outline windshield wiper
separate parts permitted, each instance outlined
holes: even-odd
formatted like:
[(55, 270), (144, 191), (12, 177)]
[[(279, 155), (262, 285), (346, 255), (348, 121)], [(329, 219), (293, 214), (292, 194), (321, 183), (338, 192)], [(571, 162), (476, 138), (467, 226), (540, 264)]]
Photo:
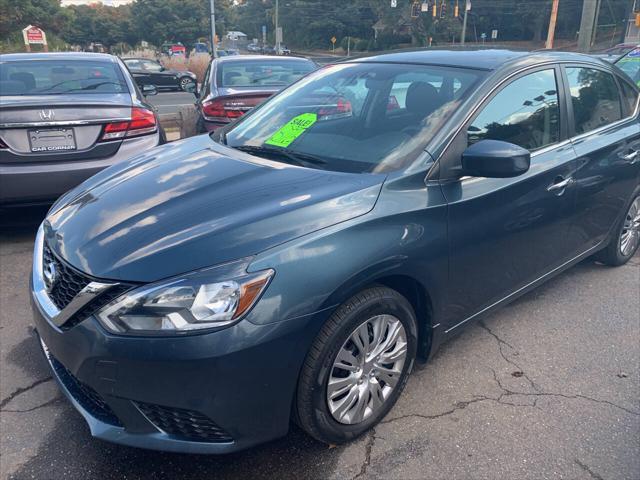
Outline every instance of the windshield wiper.
[(296, 165), (305, 167), (312, 166), (319, 166), (326, 165), (327, 161), (315, 155), (293, 151), (285, 148), (276, 148), (260, 146), (239, 145), (241, 146), (233, 146), (232, 148), (257, 156), (284, 157)]

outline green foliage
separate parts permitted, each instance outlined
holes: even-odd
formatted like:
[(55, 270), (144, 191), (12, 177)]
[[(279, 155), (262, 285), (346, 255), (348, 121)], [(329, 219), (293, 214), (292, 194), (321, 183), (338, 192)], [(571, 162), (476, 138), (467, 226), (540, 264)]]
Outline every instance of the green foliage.
[[(20, 30), (30, 24), (42, 27), (50, 38), (57, 37), (70, 44), (84, 46), (92, 42), (99, 42), (109, 47), (117, 46), (120, 50), (144, 40), (158, 46), (166, 41), (179, 41), (189, 48), (200, 38), (210, 36), (210, 20), (209, 3), (205, 0), (136, 0), (131, 4), (115, 8), (98, 4), (62, 7), (59, 0), (0, 0), (0, 42), (5, 50), (11, 45), (20, 46)], [(397, 8), (391, 8), (389, 0), (280, 0), (280, 24), (284, 29), (284, 43), (296, 49), (331, 49), (330, 39), (334, 36), (340, 40), (339, 46), (346, 50), (346, 37), (352, 36), (352, 49), (381, 50), (409, 43), (418, 46), (427, 45), (430, 37), (436, 45), (460, 40), (462, 18), (453, 18), (455, 0), (447, 0), (447, 14), (442, 18), (434, 18), (430, 12), (421, 13), (418, 18), (411, 18), (411, 6), (415, 0), (397, 0)], [(467, 30), (467, 41), (478, 41), (481, 33), (489, 35), (493, 29), (499, 30), (498, 42), (514, 40), (542, 41), (545, 37), (552, 0), (473, 0)], [(262, 25), (266, 25), (269, 42), (274, 43), (275, 0), (216, 0), (216, 30), (220, 37), (229, 30), (242, 30), (250, 39), (262, 37)], [(609, 25), (600, 30), (610, 43), (619, 42), (629, 9), (630, 0), (609, 0), (600, 4), (599, 25)], [(561, 1), (555, 38), (575, 41), (580, 21), (582, 1)], [(457, 0), (462, 14), (464, 0)], [(437, 0), (438, 13), (443, 0)], [(374, 25), (379, 34), (374, 40)]]

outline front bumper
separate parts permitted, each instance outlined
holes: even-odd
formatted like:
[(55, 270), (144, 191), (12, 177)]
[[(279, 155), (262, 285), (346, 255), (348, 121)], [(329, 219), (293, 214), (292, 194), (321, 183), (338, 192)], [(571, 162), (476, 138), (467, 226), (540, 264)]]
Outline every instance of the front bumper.
[(48, 361), (64, 393), (86, 420), (93, 436), (112, 442), (141, 448), (190, 453), (226, 453), (239, 450), (285, 435), (288, 430), (291, 408), (299, 371), (309, 344), (315, 333), (316, 315), (309, 315), (292, 320), (259, 326), (246, 320), (217, 332), (177, 337), (152, 338), (116, 336), (105, 331), (94, 318), (90, 317), (64, 332), (48, 320), (36, 300), (32, 299), (35, 326)]

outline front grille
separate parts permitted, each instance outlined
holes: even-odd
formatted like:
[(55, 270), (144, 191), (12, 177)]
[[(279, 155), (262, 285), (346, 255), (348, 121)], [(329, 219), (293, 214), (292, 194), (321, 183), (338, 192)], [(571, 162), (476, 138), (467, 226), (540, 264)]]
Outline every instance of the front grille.
[(48, 357), (57, 376), (77, 402), (94, 417), (101, 421), (112, 425), (121, 427), (122, 425), (117, 417), (99, 394), (92, 388), (80, 381), (53, 356), (49, 354)]
[(61, 310), (65, 308), (81, 290), (91, 282), (90, 278), (66, 265), (66, 264), (57, 259), (45, 242), (43, 249), (43, 266), (53, 262), (57, 273), (57, 277), (52, 289), (48, 294), (50, 298), (57, 308)]
[(135, 404), (142, 413), (158, 428), (164, 432), (177, 438), (190, 441), (209, 442), (229, 442), (233, 441), (232, 437), (220, 427), (207, 417), (200, 413), (190, 410), (166, 407), (147, 403), (135, 402)]
[[(57, 258), (46, 243), (43, 246), (43, 266), (53, 262), (57, 274), (55, 282), (48, 295), (51, 300), (59, 310), (63, 310), (78, 294), (84, 288), (94, 280), (94, 279), (76, 270)], [(117, 298), (135, 285), (130, 284), (118, 283), (109, 288), (85, 305), (65, 322), (60, 328), (64, 330), (68, 329), (78, 324), (95, 313), (101, 308)]]
[(83, 307), (61, 326), (61, 330), (65, 330), (71, 328), (98, 312), (103, 307), (133, 287), (127, 284), (117, 284), (110, 288)]

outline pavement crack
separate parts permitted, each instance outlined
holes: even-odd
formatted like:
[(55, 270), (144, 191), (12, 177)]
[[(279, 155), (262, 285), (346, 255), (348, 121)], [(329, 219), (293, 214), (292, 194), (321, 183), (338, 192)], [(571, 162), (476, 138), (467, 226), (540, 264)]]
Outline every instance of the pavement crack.
[(17, 389), (4, 399), (0, 403), (0, 411), (16, 397), (34, 388), (39, 385), (47, 382), (52, 380), (51, 376), (40, 379), (25, 387), (21, 387)]
[(31, 408), (25, 409), (15, 409), (17, 410), (7, 409), (1, 410), (2, 412), (7, 413), (26, 413), (34, 411), (54, 404), (59, 402), (63, 398), (59, 396), (49, 400), (44, 403)]
[(603, 477), (598, 474), (594, 472), (586, 465), (581, 462), (577, 459), (575, 459), (575, 463), (584, 471), (590, 475), (593, 479), (598, 480), (604, 480)]
[(359, 473), (352, 479), (355, 480), (361, 478), (365, 475), (368, 467), (370, 463), (372, 451), (376, 438), (375, 428), (372, 428), (369, 434), (365, 447), (365, 458), (362, 464)]
[[(499, 336), (488, 327), (484, 321), (480, 321), (479, 326), (483, 329), (495, 339), (498, 344), (499, 352), (504, 361), (516, 368), (523, 378), (525, 378), (532, 388), (537, 391), (541, 390), (535, 382), (525, 373), (523, 368), (514, 361), (506, 356), (503, 350), (503, 345), (505, 345), (511, 349), (518, 354), (519, 352), (515, 347)], [(500, 388), (504, 388), (500, 384)], [(495, 377), (495, 371), (494, 374)]]

